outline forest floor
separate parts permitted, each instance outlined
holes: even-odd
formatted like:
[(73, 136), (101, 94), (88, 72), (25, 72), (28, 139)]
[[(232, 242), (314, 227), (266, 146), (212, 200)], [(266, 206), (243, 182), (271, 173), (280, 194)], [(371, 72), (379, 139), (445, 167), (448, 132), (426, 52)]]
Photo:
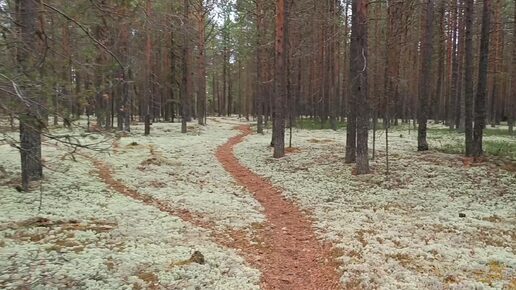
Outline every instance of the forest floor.
[[(293, 147), (283, 159), (272, 159), (269, 135), (251, 134), (252, 124), (235, 118), (210, 118), (206, 127), (190, 125), (188, 135), (179, 133), (180, 124), (154, 123), (150, 136), (144, 137), (142, 125), (135, 124), (131, 133), (87, 133), (79, 127), (74, 132), (55, 127), (51, 132), (63, 140), (89, 144), (102, 151), (74, 150), (62, 143), (45, 137), (44, 145), (45, 179), (29, 193), (18, 192), (14, 186), (19, 183), (19, 152), (8, 143), (18, 137), (16, 132), (6, 133), (0, 145), (0, 289), (11, 289), (340, 289), (516, 289), (516, 175), (511, 157), (488, 158), (479, 164), (455, 154), (442, 153), (455, 149), (461, 137), (433, 125), (429, 137), (431, 152), (416, 153), (416, 135), (404, 129), (395, 130), (390, 135), (390, 175), (385, 175), (384, 135), (379, 134), (372, 174), (353, 176), (353, 166), (344, 163), (345, 130), (294, 130)], [(516, 138), (494, 134), (485, 140), (494, 144), (514, 144)]]

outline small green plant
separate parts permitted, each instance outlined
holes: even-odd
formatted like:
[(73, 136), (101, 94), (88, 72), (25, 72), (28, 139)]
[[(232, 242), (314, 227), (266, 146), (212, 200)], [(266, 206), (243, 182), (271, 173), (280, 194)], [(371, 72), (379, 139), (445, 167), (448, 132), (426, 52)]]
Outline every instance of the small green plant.
[(489, 155), (504, 157), (507, 157), (516, 160), (516, 141), (513, 142), (509, 141), (484, 141), (484, 151)]
[(441, 144), (440, 147), (436, 148), (438, 151), (449, 154), (464, 154), (465, 152), (465, 145), (459, 140), (455, 140), (451, 143), (446, 143), (442, 144), (440, 141)]
[[(511, 135), (508, 130), (491, 128), (488, 128), (484, 129), (484, 136), (488, 137), (495, 136), (505, 136), (512, 137), (516, 138), (516, 135)], [(455, 130), (451, 130), (446, 128), (428, 128), (428, 133), (429, 135), (434, 134), (448, 134), (459, 135), (463, 135), (463, 133), (461, 133)]]

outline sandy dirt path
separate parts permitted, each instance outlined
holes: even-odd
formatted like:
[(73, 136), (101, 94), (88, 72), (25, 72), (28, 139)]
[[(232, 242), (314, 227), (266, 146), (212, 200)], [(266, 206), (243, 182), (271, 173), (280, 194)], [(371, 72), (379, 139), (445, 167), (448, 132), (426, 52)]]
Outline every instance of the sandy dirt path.
[(233, 153), (234, 146), (243, 141), (246, 136), (252, 133), (249, 125), (241, 125), (236, 128), (242, 132), (240, 134), (231, 138), (217, 150), (216, 157), (237, 182), (251, 192), (262, 205), (267, 219), (262, 228), (256, 229), (254, 240), (258, 243), (239, 246), (248, 260), (262, 271), (262, 289), (340, 289), (341, 285), (339, 280), (338, 265), (332, 255), (331, 245), (322, 243), (315, 237), (311, 219), (296, 205), (284, 197), (279, 189), (241, 164)]

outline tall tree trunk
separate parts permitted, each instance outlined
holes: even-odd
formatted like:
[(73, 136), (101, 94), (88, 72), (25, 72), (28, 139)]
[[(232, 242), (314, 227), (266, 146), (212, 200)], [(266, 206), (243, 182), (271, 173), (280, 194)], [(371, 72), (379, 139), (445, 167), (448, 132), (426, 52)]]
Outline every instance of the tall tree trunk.
[(393, 102), (398, 104), (399, 96), (399, 88), (398, 84), (400, 75), (400, 56), (401, 28), (399, 16), (403, 10), (403, 2), (399, 1), (393, 1), (388, 3), (388, 21), (386, 45), (385, 79), (384, 84), (384, 119), (383, 121), (385, 129), (386, 162), (387, 166), (386, 171), (388, 175), (389, 167), (389, 148), (388, 135), (390, 123), (390, 115)]
[(192, 93), (191, 63), (190, 39), (189, 35), (190, 25), (189, 17), (190, 19), (190, 4), (189, 0), (184, 0), (183, 31), (183, 73), (182, 86), (181, 113), (182, 124), (181, 129), (181, 133), (187, 133), (187, 121), (190, 117), (190, 101)]
[(513, 33), (513, 38), (512, 57), (511, 80), (510, 85), (511, 89), (509, 90), (508, 97), (509, 98), (508, 105), (508, 129), (510, 134), (512, 134), (514, 130), (514, 121), (516, 113), (516, 84), (515, 86), (516, 78), (516, 5), (514, 5), (514, 12)]
[(484, 0), (483, 4), (482, 21), (480, 44), (479, 70), (477, 86), (477, 93), (475, 101), (475, 107), (474, 124), (473, 135), (472, 156), (477, 157), (481, 156), (483, 152), (482, 144), (483, 140), (483, 130), (485, 126), (486, 118), (486, 106), (487, 84), (488, 65), (489, 47), (490, 12), (491, 0)]
[(433, 28), (433, 15), (434, 13), (433, 0), (425, 0), (425, 4), (423, 8), (424, 14), (424, 22), (421, 43), (421, 71), (419, 87), (419, 100), (418, 123), (418, 151), (428, 151), (427, 134), (428, 102), (430, 89), (426, 85), (430, 83), (431, 76), (432, 56), (433, 46), (432, 48)]
[(199, 49), (198, 66), (198, 79), (197, 110), (198, 125), (205, 125), (206, 109), (206, 62), (205, 39), (206, 35), (205, 30), (205, 17), (206, 13), (204, 5), (204, 0), (200, 0), (200, 5), (198, 19), (199, 40), (199, 44), (198, 51)]
[[(369, 107), (368, 100), (368, 84), (367, 71), (368, 61), (367, 34), (367, 0), (358, 0), (353, 2), (352, 27), (352, 35), (351, 39), (352, 45), (356, 48), (352, 51), (351, 58), (351, 69), (350, 74), (353, 78), (351, 85), (351, 93), (356, 100), (357, 121), (356, 128), (357, 133), (356, 152), (357, 174), (365, 174), (369, 173), (368, 148)], [(355, 46), (352, 42), (356, 42)]]
[(501, 76), (500, 75), (501, 72), (499, 64), (499, 60), (503, 59), (504, 53), (503, 46), (504, 38), (504, 30), (501, 26), (501, 8), (500, 1), (495, 1), (492, 10), (494, 10), (494, 18), (492, 22), (493, 29), (492, 50), (493, 48), (492, 68), (487, 70), (492, 71), (492, 87), (490, 97), (489, 114), (488, 114), (491, 125), (491, 127), (495, 127), (500, 122), (499, 111), (498, 109), (499, 105), (501, 92), (500, 87)]
[(176, 54), (174, 49), (175, 43), (175, 33), (171, 31), (170, 40), (171, 38), (170, 49), (170, 98), (169, 103), (170, 101), (170, 106), (171, 122), (173, 123), (176, 116), (177, 108), (176, 94), (177, 84), (177, 78), (176, 74), (177, 70), (176, 59), (177, 59)]
[(436, 91), (432, 103), (433, 103), (431, 116), (432, 116), (434, 120), (444, 120), (445, 118), (443, 112), (444, 103), (443, 98), (443, 81), (444, 77), (445, 57), (445, 48), (444, 41), (446, 37), (444, 25), (445, 15), (445, 0), (439, 0), (439, 24), (438, 45), (438, 67), (437, 72)]
[(122, 80), (122, 101), (118, 108), (119, 116), (118, 129), (128, 132), (130, 131), (130, 95), (128, 74), (129, 74), (128, 68), (129, 64), (128, 58), (129, 48), (129, 29), (127, 25), (123, 25), (121, 29), (120, 38), (120, 42), (121, 50), (120, 48), (121, 59), (125, 67), (121, 68)]
[(357, 134), (357, 95), (354, 91), (354, 85), (357, 81), (357, 77), (354, 73), (363, 68), (356, 68), (357, 62), (354, 58), (361, 57), (361, 51), (359, 45), (357, 34), (358, 32), (357, 1), (363, 1), (361, 0), (352, 0), (352, 18), (351, 31), (350, 54), (349, 53), (350, 61), (350, 73), (348, 77), (351, 88), (347, 104), (347, 119), (346, 142), (345, 163), (354, 163), (356, 160)]
[(465, 9), (465, 57), (464, 62), (465, 66), (464, 77), (464, 81), (465, 95), (464, 93), (465, 115), (464, 117), (465, 121), (465, 155), (470, 157), (472, 150), (473, 126), (472, 122), (473, 112), (473, 57), (473, 22), (474, 4), (474, 0), (465, 0), (466, 4)]
[(338, 106), (337, 89), (337, 81), (338, 75), (337, 70), (338, 58), (336, 54), (337, 48), (337, 40), (333, 38), (337, 31), (336, 24), (337, 20), (336, 9), (336, 4), (335, 0), (329, 0), (329, 4), (330, 6), (329, 11), (330, 21), (330, 37), (329, 52), (328, 61), (330, 65), (329, 72), (330, 72), (329, 79), (329, 90), (330, 98), (329, 105), (330, 123), (332, 130), (337, 131), (337, 110)]
[(30, 182), (40, 180), (43, 176), (41, 157), (41, 132), (45, 123), (41, 118), (39, 103), (33, 100), (36, 93), (36, 89), (32, 89), (37, 81), (38, 75), (36, 64), (38, 59), (37, 42), (37, 36), (42, 31), (38, 31), (37, 24), (39, 6), (38, 1), (32, 0), (18, 0), (17, 6), (19, 7), (18, 22), (20, 27), (21, 41), (21, 47), (17, 51), (17, 57), (20, 73), (27, 75), (32, 83), (28, 83), (24, 92), (24, 99), (25, 111), (19, 116), (21, 166), (22, 186), (26, 192), (29, 188)]
[(452, 44), (451, 55), (451, 71), (450, 86), (448, 98), (448, 102), (449, 106), (448, 111), (448, 123), (450, 129), (456, 128), (456, 120), (455, 116), (457, 105), (458, 107), (457, 100), (458, 81), (459, 69), (458, 46), (457, 44), (459, 36), (458, 35), (458, 27), (457, 20), (459, 8), (458, 9), (459, 0), (454, 0), (451, 14), (452, 20), (452, 35), (451, 40)]
[[(144, 106), (143, 110), (144, 116), (144, 134), (149, 136), (150, 132), (150, 128), (151, 116), (150, 117), (152, 103), (151, 98), (152, 100), (152, 36), (150, 27), (146, 27), (146, 45), (145, 54), (146, 58), (145, 73), (144, 98)], [(152, 15), (152, 0), (146, 0), (146, 14), (150, 21)]]
[(461, 0), (457, 3), (460, 3), (458, 11), (459, 22), (458, 35), (458, 60), (457, 79), (456, 102), (456, 127), (459, 132), (465, 132), (465, 100), (464, 83), (463, 85), (464, 77), (465, 65), (464, 61), (465, 49), (465, 12), (463, 6), (465, 6), (465, 0)]
[(262, 40), (264, 33), (263, 29), (264, 13), (262, 0), (256, 0), (256, 17), (257, 35), (256, 42), (257, 40), (256, 56), (256, 78), (255, 101), (255, 110), (257, 117), (257, 133), (263, 134), (263, 123), (264, 95), (264, 84), (262, 68), (262, 60), (264, 51), (263, 46), (263, 40)]
[(285, 109), (286, 89), (287, 83), (286, 66), (287, 48), (285, 31), (286, 29), (286, 13), (287, 5), (286, 0), (276, 0), (276, 30), (275, 53), (275, 90), (273, 122), (274, 129), (273, 136), (274, 149), (273, 156), (275, 158), (282, 158), (285, 154)]

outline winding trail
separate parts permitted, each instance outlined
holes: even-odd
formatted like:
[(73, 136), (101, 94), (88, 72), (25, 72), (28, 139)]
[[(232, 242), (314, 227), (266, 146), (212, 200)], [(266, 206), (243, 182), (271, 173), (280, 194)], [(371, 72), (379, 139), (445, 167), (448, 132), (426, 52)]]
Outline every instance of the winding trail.
[(168, 203), (140, 192), (126, 185), (120, 180), (116, 179), (112, 168), (104, 162), (87, 155), (81, 154), (93, 163), (101, 180), (112, 189), (121, 194), (154, 207), (172, 216), (178, 217), (187, 222), (209, 231), (214, 241), (220, 245), (239, 250), (247, 262), (256, 267), (262, 272), (261, 288), (265, 290), (272, 289), (291, 290), (329, 290), (342, 288), (337, 270), (339, 266), (333, 254), (331, 244), (319, 241), (314, 234), (312, 221), (297, 205), (283, 197), (281, 190), (275, 187), (268, 181), (257, 175), (241, 164), (234, 154), (234, 146), (242, 142), (252, 131), (248, 125), (241, 125), (236, 127), (241, 133), (231, 138), (217, 149), (215, 155), (226, 171), (230, 173), (236, 181), (254, 195), (264, 208), (265, 222), (253, 227), (251, 235), (244, 230), (228, 229), (224, 231), (217, 230), (214, 222), (206, 219), (199, 213), (193, 213), (186, 209), (179, 209)]
[(294, 289), (298, 290), (341, 289), (339, 275), (337, 271), (338, 265), (332, 255), (332, 249), (330, 244), (323, 244), (315, 236), (311, 219), (295, 204), (283, 197), (281, 191), (266, 180), (251, 171), (240, 163), (233, 152), (234, 146), (243, 141), (246, 136), (252, 132), (248, 125), (241, 125), (236, 128), (242, 132), (231, 138), (216, 151), (216, 157), (226, 170), (234, 177), (237, 182), (251, 192), (264, 208), (266, 219), (262, 228), (256, 229), (255, 238), (258, 244), (243, 243), (238, 246), (249, 261), (262, 271), (262, 289)]

